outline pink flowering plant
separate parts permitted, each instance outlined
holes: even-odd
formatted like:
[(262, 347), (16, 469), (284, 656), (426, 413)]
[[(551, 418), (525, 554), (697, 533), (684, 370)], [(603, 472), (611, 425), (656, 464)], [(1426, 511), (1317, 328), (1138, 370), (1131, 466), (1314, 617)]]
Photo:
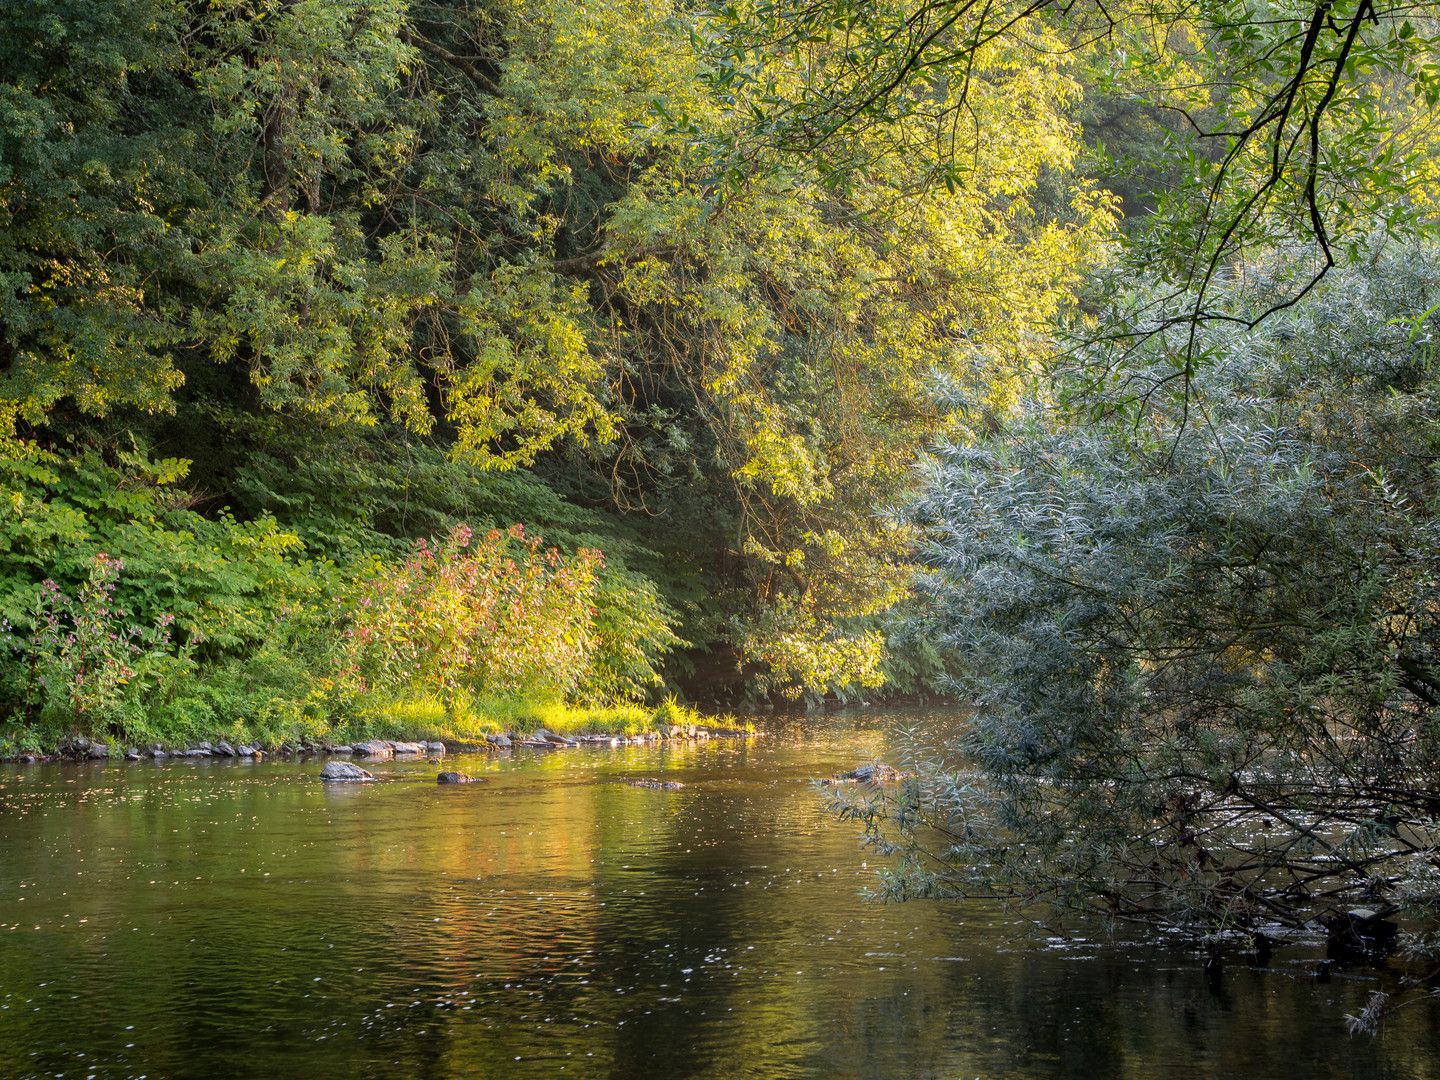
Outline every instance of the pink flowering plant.
[(19, 633), (7, 623), (0, 627), (4, 640), (23, 668), (23, 716), (28, 727), (41, 717), (68, 722), (77, 731), (123, 734), (131, 726), (143, 726), (143, 710), (173, 693), (177, 680), (194, 669), (195, 635), (178, 648), (172, 640), (174, 615), (162, 614), (150, 625), (136, 624), (115, 601), (116, 584), (124, 567), (122, 561), (101, 551), (91, 558), (87, 578), (74, 596), (67, 595), (53, 579), (42, 582), (31, 612), (30, 632)]
[(409, 557), (397, 565), (377, 564), (371, 574), (351, 590), (340, 614), (337, 682), (361, 692), (416, 692), (437, 695), (454, 714), (460, 695), (524, 696), (553, 699), (571, 695), (586, 677), (597, 643), (593, 629), (596, 573), (604, 565), (600, 552), (584, 549), (568, 557), (526, 535), (523, 524), (479, 534), (460, 524), (441, 542), (420, 540)]

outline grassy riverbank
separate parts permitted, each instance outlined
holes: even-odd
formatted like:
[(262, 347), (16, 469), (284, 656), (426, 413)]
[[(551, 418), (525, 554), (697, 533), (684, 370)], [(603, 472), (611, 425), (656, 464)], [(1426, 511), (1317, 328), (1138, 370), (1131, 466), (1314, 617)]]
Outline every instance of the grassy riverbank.
[(356, 714), (329, 722), (320, 717), (276, 709), (256, 719), (237, 719), (227, 724), (194, 725), (174, 723), (173, 713), (147, 730), (118, 736), (112, 732), (86, 730), (84, 724), (66, 725), (52, 721), (31, 726), (16, 723), (0, 731), (0, 761), (30, 754), (55, 755), (83, 741), (107, 743), (112, 753), (155, 743), (178, 749), (202, 741), (226, 741), (266, 748), (335, 745), (375, 738), (411, 741), (480, 742), (493, 733), (528, 733), (540, 728), (564, 735), (606, 734), (634, 736), (676, 725), (703, 724), (751, 730), (754, 726), (729, 716), (710, 716), (670, 699), (656, 707), (628, 704), (588, 708), (519, 699), (478, 699), (457, 701), (449, 708), (436, 698), (414, 697), (372, 704)]

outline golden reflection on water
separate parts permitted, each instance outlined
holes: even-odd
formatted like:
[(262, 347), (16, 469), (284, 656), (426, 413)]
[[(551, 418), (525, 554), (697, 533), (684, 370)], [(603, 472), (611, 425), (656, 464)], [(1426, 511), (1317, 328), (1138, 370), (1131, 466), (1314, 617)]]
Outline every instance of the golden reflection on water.
[[(0, 1077), (554, 1077), (1138, 1077), (1432, 1077), (1438, 1072), (1436, 1010), (1427, 1003), (1399, 1014), (1381, 1039), (1348, 1039), (1342, 1020), (1393, 974), (1365, 970), (1317, 985), (1282, 950), (1268, 972), (1233, 965), (1214, 995), (1190, 955), (1108, 940), (1048, 944), (1022, 920), (984, 905), (880, 907), (862, 899), (871, 874), (848, 826), (825, 819), (810, 781), (882, 753), (888, 729), (908, 717), (872, 714), (776, 724), (769, 738), (681, 746), (562, 751), (465, 760), (462, 767), (486, 783), (439, 788), (425, 763), (382, 764), (383, 784), (321, 786), (316, 762), (0, 767)], [(660, 775), (686, 784), (676, 792), (629, 787), (624, 779)]]

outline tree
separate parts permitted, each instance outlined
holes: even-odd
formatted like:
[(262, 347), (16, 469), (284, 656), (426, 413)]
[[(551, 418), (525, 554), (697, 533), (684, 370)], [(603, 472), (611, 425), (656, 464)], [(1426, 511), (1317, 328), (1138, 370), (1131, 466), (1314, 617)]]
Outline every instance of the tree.
[[(1117, 371), (1116, 349), (1077, 348), (1054, 380), (1060, 392), (987, 440), (936, 451), (916, 518), (926, 530), (928, 631), (965, 665), (955, 693), (976, 705), (973, 720), (948, 743), (935, 732), (919, 736), (905, 786), (841, 805), (900, 859), (887, 882), (893, 896), (993, 894), (1210, 935), (1235, 930), (1278, 937), (1330, 906), (1395, 903), (1433, 925), (1439, 910), (1440, 615), (1433, 600), (1440, 566), (1436, 476), (1440, 254), (1433, 245), (1375, 243), (1363, 261), (1343, 269), (1250, 335), (1231, 335), (1212, 323), (1196, 329), (1206, 360), (1186, 390), (1171, 377), (1190, 352), (1191, 329), (1145, 326), (1161, 283), (1118, 281), (1109, 317), (1142, 335), (1146, 349), (1124, 356), (1124, 376), (1099, 385), (1094, 370)], [(1313, 271), (1314, 261), (1294, 256), (1241, 264), (1221, 279), (1232, 317), (1247, 321)]]
[[(329, 0), (127, 0), (102, 11), (42, 0), (5, 10), (14, 32), (0, 47), (6, 101), (0, 273), (11, 286), (0, 300), (0, 421), (22, 436), (113, 445), (126, 430), (196, 461), (197, 500), (243, 506), (256, 459), (287, 460), (297, 476), (316, 462), (315, 430), (336, 447), (357, 445), (380, 428), (399, 459), (427, 439), (469, 470), (529, 469), (588, 508), (620, 505), (671, 567), (671, 605), (686, 615), (680, 634), (794, 694), (877, 680), (882, 636), (874, 621), (904, 590), (906, 533), (872, 512), (907, 480), (914, 449), (955, 422), (925, 391), (932, 369), (971, 379), (980, 395), (1001, 401), (1112, 224), (1106, 197), (1068, 178), (1078, 146), (1065, 113), (1077, 90), (1062, 65), (1015, 53), (982, 65), (987, 89), (969, 101), (1004, 138), (972, 137), (968, 183), (952, 193), (927, 186), (922, 162), (884, 150), (939, 138), (938, 122), (916, 114), (874, 134), (870, 165), (766, 154), (750, 175), (718, 182), (708, 146), (741, 130), (755, 95), (714, 91), (704, 47), (709, 17), (663, 0), (607, 0), (593, 5)], [(305, 539), (306, 527), (275, 488), (268, 508)], [(758, 61), (783, 86), (795, 79), (781, 55)], [(981, 350), (1010, 357), (1004, 371), (979, 370)]]
[[(1433, 4), (1378, 5), (1370, 0), (1268, 3), (1239, 0), (1200, 5), (1113, 5), (1034, 0), (978, 3), (973, 0), (864, 3), (847, 0), (779, 0), (725, 6), (726, 31), (712, 45), (719, 83), (750, 85), (761, 102), (745, 137), (724, 148), (735, 172), (773, 148), (805, 155), (825, 146), (849, 161), (865, 160), (874, 132), (919, 115), (953, 134), (949, 138), (898, 144), (951, 189), (968, 181), (968, 133), (987, 119), (975, 106), (986, 90), (994, 58), (1033, 52), (1075, 66), (1089, 89), (1103, 98), (1127, 100), (1171, 116), (1161, 173), (1172, 185), (1157, 193), (1155, 212), (1131, 230), (1130, 255), (1171, 287), (1155, 295), (1169, 318), (1193, 325), (1236, 316), (1211, 302), (1211, 285), (1233, 260), (1269, 246), (1306, 240), (1318, 250), (1317, 263), (1250, 320), (1297, 301), (1336, 264), (1336, 252), (1361, 241), (1378, 219), (1397, 237), (1413, 222), (1423, 165), (1413, 129), (1435, 130), (1437, 14)], [(778, 84), (756, 57), (783, 49), (802, 75), (790, 84)]]

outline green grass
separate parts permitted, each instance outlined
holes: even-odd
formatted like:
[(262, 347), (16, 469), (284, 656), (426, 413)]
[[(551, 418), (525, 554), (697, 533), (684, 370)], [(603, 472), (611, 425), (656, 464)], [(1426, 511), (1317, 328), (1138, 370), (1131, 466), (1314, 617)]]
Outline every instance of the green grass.
[(421, 693), (398, 698), (370, 698), (349, 702), (344, 715), (325, 715), (332, 710), (276, 697), (233, 710), (177, 708), (150, 717), (119, 732), (75, 731), (75, 724), (52, 720), (27, 728), (13, 722), (0, 728), (0, 759), (27, 752), (53, 752), (80, 734), (110, 742), (112, 753), (157, 741), (170, 747), (224, 739), (236, 745), (247, 743), (273, 749), (283, 744), (344, 743), (372, 739), (482, 742), (486, 735), (506, 732), (529, 733), (541, 728), (564, 735), (605, 734), (633, 736), (675, 725), (699, 724), (753, 730), (753, 725), (730, 716), (708, 717), (670, 697), (658, 707), (627, 703), (590, 707), (521, 699), (462, 699), (450, 710), (439, 698)]

